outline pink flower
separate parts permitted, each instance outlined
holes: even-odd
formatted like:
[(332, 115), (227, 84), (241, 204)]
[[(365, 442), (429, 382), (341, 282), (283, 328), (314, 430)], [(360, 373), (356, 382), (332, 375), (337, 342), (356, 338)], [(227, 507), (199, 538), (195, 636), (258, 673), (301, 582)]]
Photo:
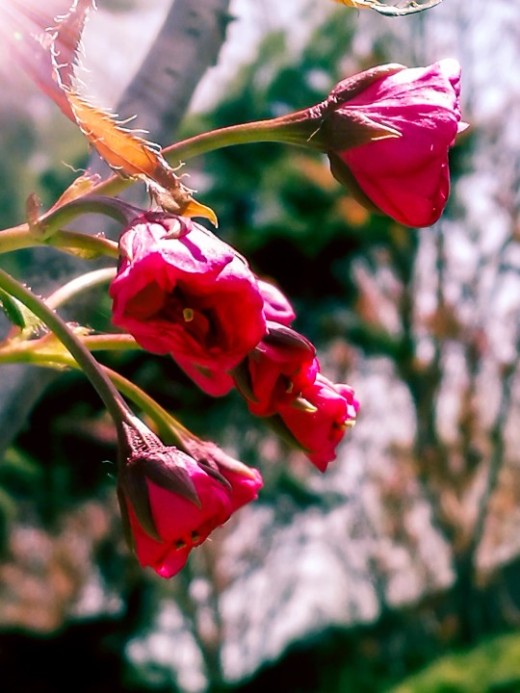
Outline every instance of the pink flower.
[(229, 393), (234, 387), (234, 381), (227, 371), (216, 367), (196, 364), (190, 359), (177, 356), (175, 360), (177, 364), (196, 385), (205, 393), (213, 397), (221, 397)]
[(298, 401), (298, 406), (288, 405), (279, 408), (279, 414), (285, 425), (304, 450), (312, 463), (322, 472), (326, 470), (328, 463), (335, 459), (337, 446), (344, 436), (346, 429), (354, 423), (359, 407), (352, 388), (343, 384), (334, 384), (319, 373), (313, 384), (303, 389), (301, 397), (311, 406), (305, 406)]
[[(454, 59), (445, 59), (427, 67), (407, 69), (401, 66), (383, 66), (346, 80), (336, 87), (322, 106), (325, 126), (331, 144), (329, 154), (333, 174), (350, 188), (364, 204), (376, 208), (404, 225), (419, 227), (431, 225), (440, 217), (448, 200), (450, 185), (448, 150), (453, 145), (456, 135), (466, 127), (460, 123), (460, 65)], [(375, 123), (393, 130), (397, 136), (370, 141), (354, 146), (341, 146), (342, 120)], [(367, 83), (363, 89), (363, 77)]]
[(192, 549), (202, 543), (214, 529), (226, 522), (233, 512), (248, 502), (256, 499), (263, 482), (259, 472), (233, 460), (226, 463), (225, 453), (220, 454), (220, 463), (211, 460), (197, 461), (176, 448), (163, 446), (141, 452), (137, 449), (123, 464), (119, 474), (118, 495), (127, 535), (141, 566), (153, 568), (161, 577), (170, 578), (179, 572), (184, 566)]
[(145, 350), (160, 354), (170, 353), (184, 367), (221, 372), (235, 366), (262, 338), (265, 332), (264, 302), (255, 277), (242, 257), (233, 249), (204, 228), (187, 218), (145, 213), (134, 221), (123, 233), (120, 240), (121, 259), (117, 275), (110, 286), (110, 294), (113, 299), (113, 324), (128, 331)]
[(279, 323), (283, 325), (290, 325), (295, 318), (295, 313), (293, 308), (283, 293), (274, 285), (264, 280), (258, 279), (258, 285), (264, 301), (264, 313), (266, 320)]
[[(192, 359), (181, 357), (177, 355), (175, 359), (177, 363), (182, 369), (196, 384), (201, 390), (213, 397), (219, 397), (228, 394), (234, 387), (234, 380), (226, 370), (213, 365), (201, 365), (194, 363)], [(258, 288), (264, 301), (263, 312), (266, 320), (278, 322), (288, 326), (295, 318), (294, 310), (287, 299), (278, 288), (264, 280), (258, 279)], [(250, 354), (255, 352), (256, 348)]]
[(249, 410), (256, 416), (273, 416), (281, 406), (289, 404), (299, 396), (303, 389), (311, 385), (315, 380), (319, 367), (314, 346), (305, 338), (290, 328), (276, 323), (268, 322), (268, 330), (266, 336), (249, 354), (243, 366), (234, 371), (237, 387), (246, 399)]

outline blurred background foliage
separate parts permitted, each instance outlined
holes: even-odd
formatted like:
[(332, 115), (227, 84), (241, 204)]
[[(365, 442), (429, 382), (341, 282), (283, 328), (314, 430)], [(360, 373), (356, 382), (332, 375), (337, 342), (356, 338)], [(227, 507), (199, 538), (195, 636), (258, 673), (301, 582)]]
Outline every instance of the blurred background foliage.
[[(238, 396), (214, 400), (197, 391), (171, 360), (141, 353), (103, 357), (103, 361), (130, 377), (202, 437), (211, 439), (262, 471), (267, 484), (255, 506), (243, 510), (194, 555), (183, 573), (167, 583), (139, 568), (123, 542), (114, 493), (115, 440), (110, 424), (89, 384), (77, 373), (63, 373), (41, 400), (0, 464), (0, 660), (3, 691), (42, 693), (73, 687), (77, 692), (130, 691), (260, 691), (278, 687), (294, 693), (469, 691), (520, 691), (519, 494), (520, 447), (516, 424), (520, 402), (517, 367), (519, 346), (518, 223), (519, 141), (512, 139), (502, 113), (518, 114), (519, 90), (502, 84), (491, 65), (487, 77), (476, 60), (491, 22), (505, 47), (516, 9), (498, 0), (492, 19), (483, 0), (466, 7), (448, 0), (438, 10), (400, 22), (340, 10), (323, 14), (300, 49), (272, 22), (253, 58), (239, 65), (210, 108), (190, 112), (178, 137), (239, 122), (272, 117), (319, 102), (347, 74), (381, 62), (430, 63), (455, 45), (465, 71), (465, 115), (472, 127), (451, 152), (454, 191), (444, 218), (435, 228), (416, 231), (365, 211), (333, 180), (323, 156), (274, 144), (240, 146), (209, 154), (185, 166), (200, 199), (218, 211), (220, 235), (244, 254), (257, 272), (276, 281), (298, 309), (297, 328), (317, 344), (324, 369), (334, 380), (352, 382), (362, 403), (360, 421), (341, 448), (338, 460), (324, 477), (247, 413)], [(0, 211), (2, 228), (23, 220), (25, 198), (35, 190), (49, 206), (88, 161), (83, 137), (26, 84), (0, 107)], [(91, 326), (110, 329), (110, 305), (105, 296), (97, 305)], [(139, 2), (101, 3), (103, 11), (132, 14)], [(477, 101), (480, 87), (499, 89), (500, 106)], [(8, 257), (9, 269), (23, 277), (24, 254)], [(267, 17), (277, 5), (265, 3)]]

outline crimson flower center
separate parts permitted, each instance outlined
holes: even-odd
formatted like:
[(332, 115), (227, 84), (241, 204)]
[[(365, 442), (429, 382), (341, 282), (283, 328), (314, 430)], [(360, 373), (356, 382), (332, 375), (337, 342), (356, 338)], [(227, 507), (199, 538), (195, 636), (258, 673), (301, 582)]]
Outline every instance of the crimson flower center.
[(176, 286), (172, 293), (165, 295), (164, 303), (154, 317), (170, 322), (182, 325), (184, 330), (198, 342), (210, 348), (220, 343), (222, 338), (219, 320), (213, 306), (206, 305), (208, 299), (187, 294)]

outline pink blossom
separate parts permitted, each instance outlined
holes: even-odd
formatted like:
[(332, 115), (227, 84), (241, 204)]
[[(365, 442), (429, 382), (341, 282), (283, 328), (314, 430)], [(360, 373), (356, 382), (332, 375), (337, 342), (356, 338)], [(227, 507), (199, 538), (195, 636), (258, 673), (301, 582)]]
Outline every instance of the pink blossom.
[(264, 301), (264, 313), (266, 320), (276, 322), (285, 325), (290, 325), (295, 318), (295, 313), (293, 307), (283, 293), (273, 284), (259, 278), (258, 285)]
[(128, 331), (145, 350), (160, 354), (170, 353), (184, 367), (222, 372), (234, 366), (262, 339), (265, 332), (264, 301), (256, 279), (243, 258), (232, 248), (201, 226), (186, 218), (147, 213), (137, 218), (123, 233), (120, 240), (121, 259), (117, 275), (109, 288), (113, 302), (113, 323)]
[(279, 413), (285, 425), (304, 450), (312, 463), (322, 472), (326, 470), (328, 463), (335, 459), (337, 446), (344, 436), (346, 429), (354, 423), (359, 407), (352, 388), (343, 384), (335, 384), (320, 374), (318, 374), (313, 384), (303, 389), (301, 396), (309, 406), (301, 403), (279, 407)]
[(319, 367), (314, 346), (304, 337), (290, 328), (276, 323), (268, 322), (268, 330), (266, 336), (249, 354), (244, 364), (245, 373), (240, 369), (235, 370), (236, 385), (246, 399), (249, 410), (256, 416), (273, 416), (281, 406), (289, 404), (300, 395), (303, 389), (311, 385), (315, 380)]
[[(466, 127), (460, 123), (460, 66), (455, 59), (445, 59), (427, 67), (407, 69), (401, 66), (388, 66), (388, 74), (384, 74), (384, 67), (379, 68), (383, 75), (374, 81), (375, 71), (367, 71), (366, 86), (362, 89), (364, 73), (341, 83), (335, 88), (324, 105), (324, 114), (331, 142), (338, 141), (330, 147), (329, 156), (334, 175), (365, 203), (378, 209), (404, 225), (419, 227), (432, 225), (443, 212), (449, 196), (450, 182), (448, 151), (453, 144), (457, 133)], [(357, 146), (342, 148), (339, 142), (342, 125), (341, 119), (379, 124), (393, 130), (397, 136), (366, 142)]]
[(234, 387), (234, 381), (230, 374), (225, 370), (207, 365), (199, 365), (195, 363), (190, 359), (177, 356), (174, 360), (177, 364), (196, 385), (205, 393), (213, 397), (221, 397), (229, 393)]
[[(233, 467), (220, 465), (211, 470), (209, 463), (204, 466), (179, 450), (165, 447), (159, 467), (156, 455), (150, 455), (148, 459), (130, 460), (129, 471), (123, 470), (122, 479), (119, 486), (119, 497), (123, 515), (137, 557), (141, 566), (153, 568), (161, 577), (170, 578), (179, 572), (184, 566), (192, 549), (201, 544), (214, 529), (226, 522), (237, 509), (256, 498), (263, 482), (258, 471), (233, 460)], [(184, 477), (188, 479), (196, 494), (194, 499), (184, 492), (180, 480)]]

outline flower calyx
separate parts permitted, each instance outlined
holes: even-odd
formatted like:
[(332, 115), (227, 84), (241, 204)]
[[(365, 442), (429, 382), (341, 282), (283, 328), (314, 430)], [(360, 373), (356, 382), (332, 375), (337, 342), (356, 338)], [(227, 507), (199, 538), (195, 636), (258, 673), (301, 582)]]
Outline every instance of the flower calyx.
[(118, 492), (127, 497), (142, 528), (153, 538), (160, 540), (153, 516), (147, 484), (147, 479), (159, 487), (185, 498), (200, 508), (201, 502), (195, 486), (187, 470), (188, 455), (174, 446), (165, 446), (155, 434), (136, 418), (133, 425), (123, 422), (122, 426), (126, 436), (126, 441), (120, 447), (118, 482)]

